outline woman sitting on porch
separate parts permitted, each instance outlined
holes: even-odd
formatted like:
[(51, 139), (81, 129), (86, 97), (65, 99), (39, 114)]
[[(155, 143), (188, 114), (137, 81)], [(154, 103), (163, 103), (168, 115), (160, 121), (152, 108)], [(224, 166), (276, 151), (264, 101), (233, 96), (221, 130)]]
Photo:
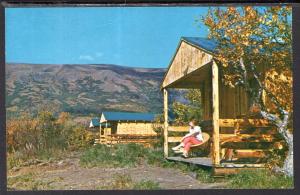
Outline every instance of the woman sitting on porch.
[(188, 153), (190, 149), (191, 146), (194, 145), (200, 144), (204, 141), (203, 140), (201, 129), (196, 120), (194, 118), (193, 120), (189, 122), (190, 130), (189, 128), (189, 133), (184, 136), (181, 140), (181, 143), (177, 146), (172, 148), (172, 150), (176, 151), (180, 151), (183, 147), (183, 157), (187, 158), (188, 157)]

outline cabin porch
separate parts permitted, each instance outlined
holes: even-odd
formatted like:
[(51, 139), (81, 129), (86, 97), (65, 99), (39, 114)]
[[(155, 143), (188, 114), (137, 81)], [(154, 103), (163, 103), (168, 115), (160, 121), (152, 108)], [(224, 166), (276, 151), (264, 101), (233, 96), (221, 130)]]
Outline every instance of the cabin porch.
[[(239, 88), (233, 89), (226, 86), (222, 83), (219, 66), (213, 58), (211, 61), (195, 69), (189, 73), (183, 73), (167, 72), (161, 88), (163, 90), (164, 102), (164, 154), (165, 158), (171, 161), (182, 162), (204, 167), (212, 167), (214, 175), (221, 175), (235, 173), (242, 169), (265, 168), (268, 155), (273, 148), (282, 148), (283, 144), (282, 139), (277, 136), (278, 133), (274, 127), (265, 120), (258, 117), (249, 115), (249, 102), (246, 92)], [(200, 89), (202, 94), (203, 115), (201, 127), (203, 132), (208, 133), (210, 136), (208, 147), (209, 152), (188, 158), (183, 158), (171, 153), (170, 145), (178, 144), (182, 136), (174, 136), (173, 132), (187, 132), (190, 127), (184, 126), (170, 126), (168, 114), (169, 108), (168, 90), (172, 88), (183, 89)]]

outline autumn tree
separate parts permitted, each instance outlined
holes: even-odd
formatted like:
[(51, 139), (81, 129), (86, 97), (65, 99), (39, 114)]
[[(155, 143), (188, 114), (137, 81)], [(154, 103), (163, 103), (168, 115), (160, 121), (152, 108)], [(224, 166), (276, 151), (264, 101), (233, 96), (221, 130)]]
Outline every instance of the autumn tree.
[(215, 56), (221, 67), (224, 73), (223, 82), (231, 87), (242, 86), (245, 88), (249, 95), (252, 105), (259, 108), (258, 111), (264, 118), (275, 124), (279, 132), (284, 138), (290, 147), (283, 167), (277, 169), (292, 177), (293, 174), (293, 130), (290, 124), (293, 111), (292, 98), (292, 54), (291, 7), (284, 6), (278, 7), (253, 7), (248, 6), (244, 7), (213, 8), (209, 10), (207, 15), (200, 20), (209, 28), (209, 37), (217, 41), (218, 45)]

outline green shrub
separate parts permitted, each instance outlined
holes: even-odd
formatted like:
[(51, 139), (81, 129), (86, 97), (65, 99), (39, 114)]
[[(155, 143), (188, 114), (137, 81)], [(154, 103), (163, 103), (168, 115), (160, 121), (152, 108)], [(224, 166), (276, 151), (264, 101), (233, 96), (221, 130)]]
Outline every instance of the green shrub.
[(12, 168), (14, 166), (18, 166), (21, 162), (38, 158), (39, 159), (48, 159), (52, 157), (57, 157), (61, 154), (70, 149), (76, 150), (90, 146), (93, 144), (94, 138), (91, 133), (87, 132), (84, 127), (73, 122), (69, 114), (62, 112), (57, 118), (54, 113), (46, 110), (41, 110), (35, 117), (25, 114), (20, 115), (20, 118), (11, 119), (7, 121), (7, 127), (6, 131), (7, 135), (7, 140), (8, 156), (10, 156), (8, 163), (8, 168)]

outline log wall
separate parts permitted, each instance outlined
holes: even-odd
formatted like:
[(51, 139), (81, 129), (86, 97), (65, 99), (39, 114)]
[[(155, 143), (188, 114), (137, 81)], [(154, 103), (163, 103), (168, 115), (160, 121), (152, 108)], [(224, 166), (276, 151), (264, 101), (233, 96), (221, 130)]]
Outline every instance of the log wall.
[(152, 123), (134, 122), (119, 122), (117, 125), (117, 133), (115, 134), (130, 134), (143, 135), (147, 134), (152, 135), (156, 135), (156, 133), (153, 129), (153, 125)]

